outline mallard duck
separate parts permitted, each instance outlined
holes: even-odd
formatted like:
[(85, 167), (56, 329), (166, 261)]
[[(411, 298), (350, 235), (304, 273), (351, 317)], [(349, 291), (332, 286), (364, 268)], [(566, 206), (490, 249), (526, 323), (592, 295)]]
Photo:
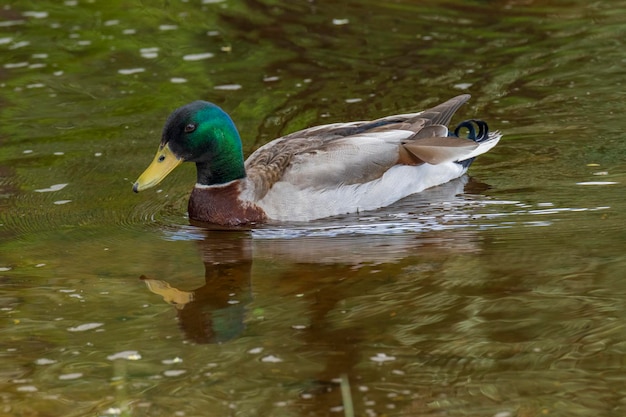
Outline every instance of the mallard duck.
[[(496, 145), (501, 137), (499, 132), (490, 132), (486, 123), (480, 120), (468, 120), (459, 124), (452, 133), (446, 127), (455, 112), (471, 95), (460, 95), (430, 109), (417, 113), (394, 115), (371, 121), (329, 124), (305, 129), (269, 142), (252, 153), (245, 163), (239, 134), (229, 115), (216, 105), (205, 101), (196, 101), (177, 109), (167, 119), (157, 153), (153, 161), (133, 185), (133, 191), (138, 192), (156, 185), (183, 161), (196, 162), (197, 180), (189, 198), (188, 211), (191, 220), (230, 226), (260, 223), (271, 221), (306, 221), (342, 214), (371, 210), (387, 206), (405, 197), (451, 180), (464, 174), (475, 157), (488, 151)], [(458, 137), (462, 131), (468, 137)]]

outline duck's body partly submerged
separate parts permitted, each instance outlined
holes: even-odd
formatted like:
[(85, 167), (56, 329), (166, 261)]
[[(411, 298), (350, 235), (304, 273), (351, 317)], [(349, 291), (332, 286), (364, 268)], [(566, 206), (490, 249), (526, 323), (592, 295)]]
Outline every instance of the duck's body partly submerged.
[[(489, 132), (486, 123), (476, 120), (464, 122), (450, 135), (447, 126), (453, 114), (471, 96), (461, 95), (424, 112), (391, 116), (373, 121), (330, 124), (302, 130), (272, 141), (255, 151), (244, 163), (239, 136), (230, 118), (215, 105), (205, 102), (194, 102), (175, 111), (166, 124), (158, 153), (150, 167), (143, 173), (133, 187), (136, 192), (155, 185), (183, 160), (197, 162), (198, 178), (189, 200), (189, 217), (194, 220), (225, 225), (238, 225), (276, 220), (285, 221), (306, 221), (341, 214), (377, 209), (391, 204), (407, 196), (449, 181), (464, 174), (474, 158), (495, 146), (501, 137), (500, 132)], [(461, 127), (469, 128), (468, 139), (456, 137)]]

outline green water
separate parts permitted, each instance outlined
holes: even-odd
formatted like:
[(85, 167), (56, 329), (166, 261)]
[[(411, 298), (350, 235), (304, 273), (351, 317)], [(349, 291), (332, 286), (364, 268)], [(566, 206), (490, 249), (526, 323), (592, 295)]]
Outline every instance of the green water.
[[(99, 1), (7, 1), (0, 6), (0, 416), (344, 416), (351, 403), (357, 416), (620, 416), (626, 414), (626, 254), (624, 94), (626, 2), (415, 1)], [(275, 137), (315, 124), (365, 119), (418, 110), (466, 91), (474, 96), (455, 119), (481, 117), (505, 134), (498, 147), (475, 161), (467, 177), (409, 198), (383, 210), (304, 224), (272, 224), (247, 232), (207, 231), (188, 224), (185, 204), (195, 177), (194, 166), (181, 166), (156, 189), (133, 195), (131, 185), (155, 154), (164, 120), (172, 109), (198, 98), (214, 101), (230, 113), (241, 132), (246, 154)]]

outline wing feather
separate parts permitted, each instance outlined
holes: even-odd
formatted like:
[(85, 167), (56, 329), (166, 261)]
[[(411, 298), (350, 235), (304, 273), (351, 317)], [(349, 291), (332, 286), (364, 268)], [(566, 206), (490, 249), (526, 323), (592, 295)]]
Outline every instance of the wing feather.
[(392, 166), (399, 164), (439, 163), (450, 160), (463, 152), (468, 153), (469, 141), (446, 138), (448, 130), (446, 126), (457, 109), (469, 99), (470, 95), (460, 95), (430, 109), (421, 112), (384, 117), (376, 120), (323, 125), (295, 132), (260, 147), (246, 161), (245, 168), (253, 188), (254, 199), (259, 200), (279, 181), (287, 181), (301, 188), (314, 188), (321, 189), (365, 182), (379, 178)]

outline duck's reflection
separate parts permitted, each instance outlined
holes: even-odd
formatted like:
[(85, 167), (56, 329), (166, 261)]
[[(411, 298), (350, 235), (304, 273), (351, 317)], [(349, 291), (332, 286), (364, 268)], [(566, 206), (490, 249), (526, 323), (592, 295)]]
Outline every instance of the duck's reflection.
[(204, 285), (191, 291), (186, 291), (175, 288), (165, 281), (144, 276), (140, 277), (151, 291), (162, 296), (165, 301), (176, 307), (180, 326), (186, 338), (197, 343), (222, 343), (239, 335), (244, 329), (245, 306), (251, 299), (251, 268), (252, 264), (251, 241), (249, 233), (237, 231), (210, 231), (206, 230), (203, 240), (199, 241), (202, 259), (205, 267), (205, 276)]

